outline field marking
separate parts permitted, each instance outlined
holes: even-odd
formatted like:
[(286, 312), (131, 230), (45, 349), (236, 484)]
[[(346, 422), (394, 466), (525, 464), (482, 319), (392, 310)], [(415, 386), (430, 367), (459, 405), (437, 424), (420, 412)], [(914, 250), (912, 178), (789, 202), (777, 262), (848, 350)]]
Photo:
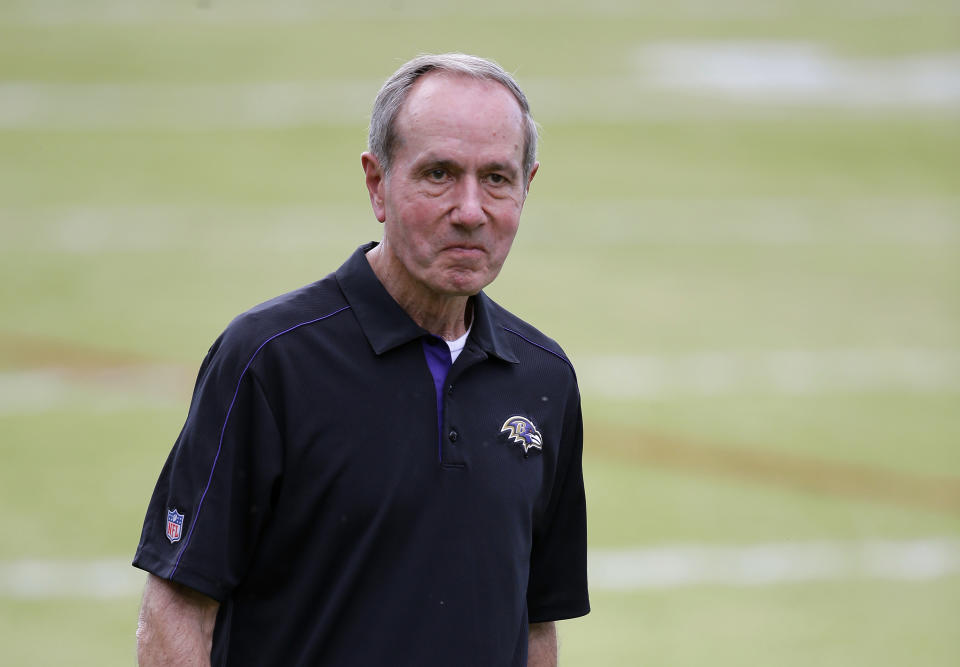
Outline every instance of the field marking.
[(0, 372), (0, 416), (19, 416), (43, 414), (67, 408), (78, 409), (95, 414), (111, 414), (140, 410), (154, 410), (162, 408), (184, 408), (196, 371), (182, 365), (109, 366), (101, 369), (47, 368)]
[(92, 206), (88, 205), (21, 207), (0, 207), (0, 237), (8, 247), (41, 251), (59, 251), (74, 254), (91, 254), (101, 252), (135, 252), (167, 250), (221, 249), (224, 230), (229, 227), (231, 242), (238, 246), (277, 251), (302, 251), (306, 248), (328, 249), (337, 242), (345, 250), (354, 247), (358, 238), (364, 238), (364, 223), (370, 234), (379, 233), (378, 225), (367, 203), (351, 204), (239, 206), (231, 205), (191, 205), (161, 204)]
[(66, 598), (89, 598), (106, 599), (125, 598), (137, 595), (142, 591), (146, 574), (130, 566), (130, 559), (113, 558), (94, 560), (77, 560), (59, 559), (49, 560), (29, 559), (0, 561), (0, 598), (36, 600)]
[[(560, 202), (532, 200), (527, 204), (519, 244), (532, 243), (537, 247), (552, 246), (603, 247), (612, 245), (661, 243), (688, 246), (857, 246), (919, 246), (960, 251), (960, 198), (944, 196), (917, 198), (878, 197), (825, 200), (813, 198), (647, 199), (636, 201)], [(229, 223), (230, 235), (237, 243), (275, 250), (301, 250), (305, 247), (329, 247), (332, 238), (348, 243), (368, 224), (371, 235), (379, 231), (367, 203), (349, 204), (281, 205), (177, 205), (167, 204), (0, 207), (0, 240), (8, 249), (64, 252), (86, 254), (107, 251), (146, 251), (221, 247), (223, 227)], [(603, 220), (602, 224), (556, 228), (557, 218)]]
[(861, 107), (865, 108), (906, 107), (956, 108), (960, 103), (960, 52), (937, 53), (885, 58), (857, 59), (839, 56), (820, 44), (807, 42), (767, 41), (669, 42), (646, 44), (638, 48), (635, 57), (638, 69), (658, 85), (674, 90), (709, 94), (750, 103), (778, 103), (804, 107), (815, 106)]
[[(591, 431), (591, 448), (643, 462), (647, 466), (732, 477), (804, 491), (960, 514), (960, 478), (917, 474), (876, 466), (797, 455), (761, 447), (739, 447), (729, 443), (704, 443), (685, 437), (646, 433), (637, 429)], [(40, 414), (67, 408), (102, 413), (134, 410), (183, 409), (188, 400), (195, 369), (189, 365), (167, 366), (138, 363), (136, 358), (118, 353), (113, 366), (108, 364), (112, 351), (59, 341), (0, 332), (0, 346), (17, 349), (21, 361), (39, 367), (32, 370), (0, 373), (0, 415)]]
[(906, 3), (896, 0), (846, 0), (824, 6), (806, 6), (799, 12), (792, 7), (760, 0), (729, 0), (719, 3), (708, 0), (678, 0), (665, 6), (661, 3), (617, 0), (595, 0), (587, 4), (579, 0), (562, 0), (541, 4), (529, 4), (498, 0), (475, 7), (471, 4), (447, 5), (425, 2), (305, 2), (301, 0), (267, 3), (235, 2), (228, 4), (205, 0), (186, 3), (145, 3), (104, 0), (84, 2), (82, 7), (70, 2), (32, 2), (28, 0), (10, 4), (0, 14), (0, 19), (5, 25), (40, 26), (131, 26), (161, 23), (177, 25), (183, 24), (298, 25), (306, 21), (346, 19), (382, 19), (388, 16), (392, 22), (471, 17), (485, 19), (535, 19), (548, 14), (553, 18), (681, 18), (705, 20), (766, 19), (824, 16), (833, 20), (846, 17), (863, 18), (878, 17), (937, 16), (947, 19), (960, 11), (954, 5), (938, 3)]
[[(917, 582), (931, 581), (960, 574), (960, 540), (944, 537), (912, 540), (877, 540), (857, 542), (825, 541), (772, 543), (732, 546), (678, 544), (618, 549), (591, 549), (588, 558), (590, 588), (594, 591), (624, 592), (642, 590), (660, 590), (709, 585), (737, 587), (758, 587), (782, 584), (858, 580)], [(141, 593), (146, 575), (130, 565), (129, 558), (110, 558), (93, 560), (31, 559), (0, 561), (0, 598), (31, 600), (69, 599), (111, 599), (136, 597)]]
[[(960, 108), (960, 52), (881, 59), (848, 60), (834, 56), (816, 44), (691, 42), (651, 44), (636, 48), (634, 72), (617, 76), (528, 77), (522, 82), (531, 100), (535, 100), (537, 118), (546, 122), (620, 120), (693, 114), (719, 117), (725, 113), (735, 116), (759, 107), (826, 108), (856, 112), (931, 110), (949, 112)], [(0, 83), (0, 128), (119, 129), (163, 128), (167, 129), (280, 128), (322, 123), (365, 124), (381, 80), (373, 78), (312, 81), (273, 81), (238, 83), (48, 83), (25, 81)], [(731, 101), (741, 106), (725, 108), (714, 104), (705, 109), (701, 98), (689, 99), (689, 93)]]
[(0, 128), (118, 129), (164, 128), (169, 129), (280, 128), (325, 122), (360, 124), (367, 122), (373, 100), (379, 88), (378, 81), (372, 79), (314, 82), (211, 83), (207, 84), (163, 83), (49, 83), (15, 82), (0, 83)]
[[(837, 246), (908, 245), (955, 246), (960, 253), (960, 197), (899, 198), (879, 197), (827, 199), (788, 197), (710, 199), (706, 198), (646, 199), (630, 201), (555, 202), (531, 199), (524, 212), (526, 228), (543, 225), (543, 232), (534, 229), (530, 235), (537, 246), (575, 244), (579, 247), (602, 247), (614, 245), (659, 243), (694, 246)], [(598, 220), (598, 224), (557, 228), (555, 222), (558, 218)]]
[(960, 514), (960, 477), (950, 475), (953, 471), (949, 470), (936, 475), (915, 473), (867, 463), (828, 459), (782, 451), (762, 446), (746, 447), (724, 442), (703, 442), (687, 437), (657, 434), (627, 429), (606, 429), (602, 427), (590, 431), (589, 448), (600, 453), (608, 453), (632, 461), (639, 461), (648, 469), (675, 469), (685, 473), (704, 474), (716, 477), (728, 477), (780, 488), (797, 490), (820, 497), (845, 498), (941, 512), (954, 515)]
[(589, 561), (591, 590), (616, 592), (709, 585), (756, 587), (779, 584), (866, 579), (915, 582), (932, 580), (960, 574), (960, 540), (949, 538), (934, 538), (922, 540), (898, 541), (881, 540), (860, 542), (790, 542), (737, 546), (669, 545), (658, 547), (591, 551)]
[(831, 393), (852, 393), (890, 390), (918, 392), (960, 391), (960, 349), (890, 347), (874, 348), (739, 350), (721, 350), (669, 356), (652, 354), (583, 356), (574, 357), (583, 394), (627, 400), (691, 396), (712, 396), (767, 392), (785, 395), (813, 395)]
[[(850, 349), (801, 349), (736, 351), (722, 350), (683, 355), (631, 355), (579, 356), (575, 358), (581, 391), (586, 396), (621, 400), (657, 400), (761, 393), (787, 395), (859, 394), (882, 391), (929, 393), (960, 391), (960, 350), (913, 348)], [(197, 370), (189, 365), (138, 363), (118, 358), (113, 364), (103, 357), (106, 351), (91, 350), (95, 357), (84, 361), (82, 345), (72, 352), (62, 343), (44, 353), (41, 347), (35, 349), (0, 338), (0, 344), (15, 349), (23, 362), (35, 366), (0, 372), (0, 415), (40, 414), (71, 406), (102, 413), (180, 405), (187, 400)]]

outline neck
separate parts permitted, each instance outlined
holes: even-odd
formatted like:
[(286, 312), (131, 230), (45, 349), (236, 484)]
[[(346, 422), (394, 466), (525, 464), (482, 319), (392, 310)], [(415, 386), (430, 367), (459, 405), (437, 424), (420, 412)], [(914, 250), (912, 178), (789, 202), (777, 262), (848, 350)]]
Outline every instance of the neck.
[(453, 296), (435, 293), (414, 280), (400, 263), (390, 261), (381, 244), (367, 252), (366, 256), (375, 274), (390, 295), (419, 326), (434, 335), (447, 340), (456, 340), (467, 332), (472, 311), (469, 296)]

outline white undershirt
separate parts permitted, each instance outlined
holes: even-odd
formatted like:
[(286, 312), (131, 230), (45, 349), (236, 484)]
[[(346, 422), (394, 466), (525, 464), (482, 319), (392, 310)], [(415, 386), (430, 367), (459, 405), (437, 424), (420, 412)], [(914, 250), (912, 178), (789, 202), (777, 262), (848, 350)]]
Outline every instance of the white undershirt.
[(471, 326), (469, 326), (466, 333), (458, 339), (451, 341), (445, 341), (450, 349), (451, 357), (451, 363), (455, 362), (457, 358), (464, 348), (472, 326), (472, 321)]

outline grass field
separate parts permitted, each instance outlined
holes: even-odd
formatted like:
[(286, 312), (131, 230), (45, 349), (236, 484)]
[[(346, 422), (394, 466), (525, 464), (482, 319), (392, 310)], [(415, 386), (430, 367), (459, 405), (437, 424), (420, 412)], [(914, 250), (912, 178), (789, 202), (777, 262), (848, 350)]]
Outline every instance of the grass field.
[[(416, 53), (458, 50), (493, 57), (519, 76), (543, 129), (539, 171), (510, 261), (489, 294), (560, 341), (576, 364), (584, 398), (591, 550), (610, 555), (630, 550), (888, 542), (960, 540), (960, 10), (944, 1), (734, 2), (491, 2), (456, 10), (416, 0), (355, 3), (87, 2), (7, 0), (0, 4), (0, 505), (0, 663), (7, 665), (132, 665), (137, 587), (111, 594), (33, 592), (14, 581), (13, 565), (131, 559), (151, 487), (184, 417), (195, 371), (209, 344), (238, 311), (324, 275), (380, 230), (368, 207), (359, 164), (370, 104), (382, 79)], [(894, 577), (854, 568), (838, 575), (742, 581), (669, 581), (597, 588), (590, 616), (561, 624), (563, 665), (952, 666), (960, 663), (960, 558), (955, 547)]]

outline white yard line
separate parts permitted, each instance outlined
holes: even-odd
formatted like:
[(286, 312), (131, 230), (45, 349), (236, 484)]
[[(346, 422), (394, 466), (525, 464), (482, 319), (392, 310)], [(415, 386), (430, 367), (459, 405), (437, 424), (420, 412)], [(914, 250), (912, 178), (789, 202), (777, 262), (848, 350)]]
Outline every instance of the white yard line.
[(802, 6), (799, 10), (787, 3), (772, 3), (762, 0), (675, 0), (669, 4), (620, 0), (555, 0), (549, 3), (518, 3), (508, 0), (496, 0), (478, 5), (453, 3), (447, 5), (424, 1), (388, 2), (311, 2), (307, 0), (287, 0), (280, 2), (242, 2), (221, 3), (211, 0), (177, 3), (111, 0), (89, 0), (81, 4), (67, 0), (9, 0), (0, 15), (6, 25), (76, 26), (130, 26), (164, 24), (187, 24), (298, 25), (310, 21), (366, 18), (380, 20), (387, 16), (391, 21), (419, 21), (438, 18), (533, 19), (547, 15), (553, 18), (650, 18), (665, 17), (710, 20), (781, 18), (822, 14), (831, 19), (850, 17), (864, 18), (892, 16), (937, 15), (945, 18), (959, 14), (957, 7), (943, 3), (905, 3), (900, 0), (844, 0), (826, 5)]
[(775, 543), (739, 546), (669, 545), (657, 547), (615, 550), (596, 550), (590, 553), (590, 583), (594, 590), (623, 591), (650, 589), (665, 589), (697, 585), (760, 586), (786, 583), (860, 579), (924, 581), (960, 574), (960, 540), (949, 538), (935, 538), (911, 541), (815, 542)]
[[(589, 577), (591, 590), (622, 592), (653, 589), (657, 590), (706, 585), (752, 587), (791, 583), (860, 580), (865, 579), (909, 582), (934, 580), (960, 574), (960, 540), (945, 537), (902, 541), (881, 540), (858, 542), (823, 541), (724, 546), (685, 544), (622, 549), (593, 549), (589, 555)], [(146, 574), (133, 568), (126, 557), (94, 560), (38, 559), (0, 561), (0, 598), (27, 599), (90, 598), (125, 598), (140, 595)]]
[[(915, 393), (960, 391), (960, 350), (923, 348), (823, 349), (793, 349), (738, 351), (722, 350), (675, 356), (651, 355), (575, 356), (581, 391), (586, 396), (631, 400), (762, 393), (786, 395), (810, 395), (896, 391)], [(196, 369), (174, 366), (130, 365), (96, 370), (57, 368), (0, 372), (0, 416), (40, 414), (66, 408), (82, 409), (102, 414), (183, 405), (188, 399)]]
[[(681, 114), (734, 115), (759, 108), (816, 107), (871, 113), (881, 109), (952, 111), (960, 108), (960, 52), (871, 60), (849, 60), (834, 55), (815, 44), (767, 43), (657, 43), (636, 48), (635, 71), (619, 76), (530, 77), (522, 80), (541, 122), (625, 120)], [(42, 83), (26, 81), (0, 83), (0, 128), (117, 129), (163, 128), (167, 129), (274, 128), (319, 123), (365, 124), (381, 80), (372, 78), (313, 81), (272, 81), (241, 83)], [(717, 105), (704, 105), (701, 97), (689, 98), (690, 92), (739, 105), (724, 109)]]
[(62, 559), (50, 560), (26, 559), (0, 562), (0, 598), (27, 599), (79, 598), (124, 598), (139, 594), (142, 590), (146, 574), (130, 566), (130, 559), (114, 558), (94, 560), (72, 560)]
[(742, 102), (767, 104), (774, 103), (807, 107), (827, 106), (876, 108), (901, 107), (956, 108), (960, 103), (960, 52), (922, 54), (892, 58), (854, 59), (835, 54), (822, 45), (806, 42), (768, 41), (669, 42), (648, 44), (638, 48), (636, 58), (638, 69), (650, 81), (667, 89), (708, 94)]
[[(661, 200), (561, 202), (531, 199), (526, 206), (523, 230), (517, 244), (600, 248), (613, 245), (661, 243), (671, 245), (708, 246), (849, 246), (859, 252), (872, 246), (927, 246), (935, 249), (954, 247), (960, 253), (960, 198), (945, 196), (816, 199), (799, 197), (710, 199), (691, 197)], [(234, 243), (278, 250), (331, 245), (331, 237), (349, 242), (366, 222), (371, 233), (379, 231), (367, 204), (280, 205), (178, 205), (166, 204), (0, 207), (0, 245), (19, 249), (81, 253), (193, 248), (222, 245), (223, 227), (228, 226)], [(599, 224), (556, 226), (557, 219), (595, 219)]]
[(622, 355), (575, 357), (582, 392), (587, 395), (624, 399), (727, 395), (741, 393), (759, 392), (792, 395), (882, 391), (887, 390), (917, 392), (960, 391), (960, 350), (916, 348), (848, 348), (822, 350), (794, 349), (739, 351), (717, 351), (675, 356), (645, 355)]
[(12, 82), (0, 83), (0, 128), (110, 129), (162, 128), (167, 129), (278, 128), (324, 122), (362, 124), (367, 121), (379, 84), (372, 79), (367, 81), (350, 80), (315, 82), (266, 82), (242, 84), (114, 83), (93, 84)]
[(301, 251), (305, 248), (341, 247), (345, 250), (354, 247), (365, 222), (370, 226), (365, 230), (372, 234), (380, 231), (367, 203), (358, 202), (350, 205), (327, 204), (314, 206), (296, 205), (261, 206), (207, 205), (117, 205), (97, 206), (81, 205), (52, 207), (8, 208), (0, 207), (0, 244), (5, 240), (8, 247), (44, 251), (53, 250), (81, 254), (104, 252), (172, 251), (222, 248), (224, 231), (228, 228), (232, 247), (247, 247), (275, 251)]
[[(713, 246), (759, 245), (764, 246), (837, 246), (854, 245), (858, 250), (875, 245), (923, 245), (942, 246), (960, 243), (960, 197), (878, 197), (860, 198), (743, 197), (714, 199), (691, 196), (666, 199), (646, 198), (628, 201), (605, 200), (562, 202), (530, 198), (524, 212), (525, 231), (521, 235), (519, 243), (530, 242), (537, 246), (575, 244), (579, 247), (601, 247), (613, 245), (659, 243), (674, 245)], [(598, 221), (590, 225), (556, 226), (557, 219)]]
[(75, 408), (98, 414), (109, 414), (139, 410), (150, 410), (169, 407), (183, 408), (188, 400), (196, 369), (167, 365), (135, 365), (110, 368), (84, 370), (55, 368), (0, 372), (0, 416), (14, 416), (46, 413), (67, 408)]

